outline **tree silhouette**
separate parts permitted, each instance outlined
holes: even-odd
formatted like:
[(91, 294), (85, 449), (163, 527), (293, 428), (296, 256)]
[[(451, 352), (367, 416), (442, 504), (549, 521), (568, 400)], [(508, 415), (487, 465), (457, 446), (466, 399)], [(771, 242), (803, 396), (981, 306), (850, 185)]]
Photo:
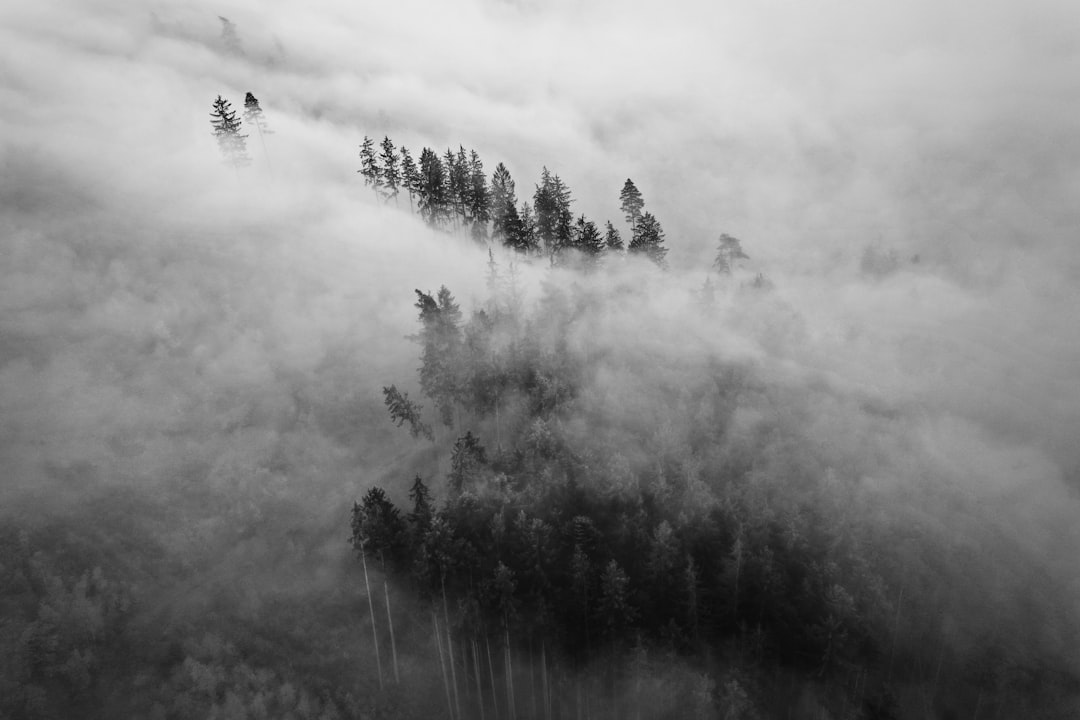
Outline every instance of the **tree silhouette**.
[(247, 135), (241, 134), (240, 130), (242, 123), (228, 101), (219, 95), (212, 104), (211, 121), (214, 136), (227, 163), (232, 165), (236, 169), (248, 165), (251, 161), (247, 153), (246, 144)]
[(645, 212), (638, 221), (635, 232), (628, 249), (630, 253), (644, 255), (660, 267), (666, 267), (665, 257), (668, 251), (663, 245), (665, 238), (664, 232), (660, 224), (651, 213)]
[(637, 224), (640, 219), (644, 201), (640, 192), (632, 180), (628, 178), (625, 183), (620, 193), (620, 208), (624, 213), (627, 223), (631, 225), (632, 234), (636, 234)]
[(265, 143), (265, 135), (273, 134), (273, 131), (269, 129), (263, 115), (263, 111), (257, 98), (250, 91), (246, 93), (245, 102), (244, 121), (249, 126), (255, 126), (269, 168), (269, 161), (268, 154)]
[(717, 253), (712, 267), (720, 274), (731, 274), (736, 262), (741, 259), (750, 259), (743, 250), (740, 241), (734, 237), (725, 233), (720, 236), (718, 243)]

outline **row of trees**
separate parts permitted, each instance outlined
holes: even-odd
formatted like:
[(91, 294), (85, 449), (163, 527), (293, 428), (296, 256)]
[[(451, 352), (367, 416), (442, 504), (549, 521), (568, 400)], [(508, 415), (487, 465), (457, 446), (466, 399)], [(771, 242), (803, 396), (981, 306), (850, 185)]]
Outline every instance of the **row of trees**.
[[(425, 146), (416, 161), (406, 146), (396, 147), (388, 136), (378, 146), (373, 138), (366, 136), (360, 148), (361, 174), (378, 199), (399, 204), (402, 193), (408, 196), (410, 209), (434, 227), (457, 231), (466, 229), (477, 242), (492, 240), (521, 253), (547, 256), (554, 262), (569, 259), (575, 250), (586, 268), (594, 267), (603, 253), (625, 250), (619, 230), (608, 220), (601, 231), (596, 222), (572, 211), (573, 196), (567, 183), (544, 167), (531, 199), (518, 202), (516, 184), (505, 164), (499, 162), (489, 180), (478, 152), (460, 146), (456, 152), (449, 148), (441, 155)], [(632, 253), (640, 253), (662, 267), (666, 261), (665, 233), (656, 217), (644, 210), (644, 201), (634, 182), (628, 178), (620, 194), (620, 205), (632, 236), (625, 249)]]

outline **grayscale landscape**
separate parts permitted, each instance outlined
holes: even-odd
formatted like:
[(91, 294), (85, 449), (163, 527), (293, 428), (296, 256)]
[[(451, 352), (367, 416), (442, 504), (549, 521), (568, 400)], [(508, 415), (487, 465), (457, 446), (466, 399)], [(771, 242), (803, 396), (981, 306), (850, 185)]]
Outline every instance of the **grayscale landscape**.
[(593, 720), (682, 718), (856, 720), (1066, 718), (1080, 717), (1080, 55), (1076, 4), (1057, 0), (932, 3), (454, 0), (444, 2), (39, 0), (0, 8), (0, 718)]

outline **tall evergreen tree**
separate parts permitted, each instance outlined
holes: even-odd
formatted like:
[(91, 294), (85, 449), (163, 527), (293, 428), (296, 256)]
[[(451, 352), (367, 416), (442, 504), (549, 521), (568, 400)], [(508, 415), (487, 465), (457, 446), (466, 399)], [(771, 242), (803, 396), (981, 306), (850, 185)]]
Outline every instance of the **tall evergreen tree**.
[(212, 104), (211, 121), (214, 136), (227, 163), (231, 165), (236, 169), (250, 164), (250, 158), (247, 153), (246, 144), (247, 135), (240, 133), (242, 123), (228, 101), (219, 95)]
[(379, 171), (385, 191), (384, 192), (386, 199), (393, 199), (396, 205), (401, 183), (401, 173), (398, 168), (397, 157), (393, 143), (388, 136), (384, 136), (381, 146), (381, 152), (380, 157), (382, 164)]
[(502, 228), (503, 246), (524, 253), (528, 251), (528, 241), (525, 230), (525, 226), (515, 205), (509, 199), (505, 201), (505, 208), (502, 219)]
[(481, 159), (476, 151), (472, 149), (469, 160), (469, 185), (468, 200), (470, 217), (472, 225), (472, 237), (478, 241), (484, 241), (487, 237), (487, 224), (490, 219), (490, 195)]
[(552, 175), (545, 166), (542, 171), (541, 182), (536, 188), (534, 195), (534, 208), (536, 213), (537, 235), (546, 252), (553, 256), (561, 249), (572, 245), (573, 218), (570, 206), (572, 201), (570, 188), (556, 175)]
[(731, 274), (737, 261), (743, 259), (749, 259), (741, 247), (741, 242), (736, 238), (725, 233), (720, 236), (718, 243), (717, 253), (712, 267), (720, 274)]
[(632, 234), (636, 234), (637, 225), (641, 217), (642, 210), (644, 206), (644, 201), (640, 192), (635, 185), (632, 180), (628, 178), (625, 183), (620, 193), (620, 208), (623, 212), (627, 223), (631, 226)]
[(605, 247), (604, 241), (594, 222), (581, 215), (576, 222), (574, 230), (574, 246), (582, 255), (583, 264), (587, 270), (595, 268)]
[(536, 228), (535, 216), (528, 202), (522, 202), (519, 214), (520, 222), (520, 237), (517, 247), (521, 252), (528, 254), (536, 253), (539, 249), (539, 243)]
[(413, 204), (414, 196), (419, 192), (420, 184), (420, 175), (414, 160), (406, 147), (402, 146), (398, 148), (401, 156), (401, 183), (408, 193), (410, 202), (410, 210), (413, 211)]
[(373, 139), (365, 135), (360, 151), (359, 155), (361, 159), (361, 168), (358, 172), (363, 176), (365, 186), (371, 186), (378, 200), (381, 182), (375, 149), (375, 143)]
[(424, 393), (434, 401), (442, 422), (447, 426), (452, 426), (454, 404), (459, 395), (458, 358), (462, 340), (461, 322), (462, 312), (447, 287), (441, 286), (437, 298), (416, 289), (418, 300), (416, 304), (422, 329), (418, 339), (423, 346), (420, 380)]
[(660, 224), (651, 213), (645, 212), (638, 222), (635, 234), (628, 249), (631, 254), (643, 254), (660, 267), (666, 267), (665, 257), (668, 251), (663, 245), (665, 241), (664, 232)]
[(413, 503), (413, 508), (408, 517), (409, 523), (423, 534), (429, 529), (434, 515), (434, 508), (430, 492), (421, 477), (417, 475), (409, 492), (409, 496)]
[(251, 92), (247, 92), (245, 99), (244, 121), (249, 127), (254, 126), (257, 131), (263, 151), (269, 168), (269, 160), (265, 142), (265, 136), (273, 133), (267, 125), (263, 115), (263, 111), (257, 98)]
[(609, 252), (622, 252), (624, 248), (622, 239), (618, 231), (613, 225), (611, 221), (607, 221), (605, 227), (605, 249)]
[(420, 158), (419, 177), (419, 206), (422, 217), (433, 227), (437, 227), (443, 224), (447, 214), (447, 192), (446, 175), (444, 165), (437, 154), (426, 146), (422, 151)]
[(514, 181), (504, 164), (500, 162), (496, 167), (491, 179), (491, 188), (490, 197), (492, 220), (492, 238), (506, 244), (507, 240), (506, 220), (508, 214), (517, 215), (517, 204)]

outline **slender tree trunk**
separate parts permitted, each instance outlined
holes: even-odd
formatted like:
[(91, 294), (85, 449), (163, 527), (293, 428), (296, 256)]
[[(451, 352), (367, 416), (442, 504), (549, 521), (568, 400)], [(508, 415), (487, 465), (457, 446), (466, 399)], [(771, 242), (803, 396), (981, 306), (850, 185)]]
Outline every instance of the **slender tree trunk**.
[(529, 655), (529, 671), (531, 706), (531, 718), (537, 718), (537, 704), (534, 659), (532, 646), (532, 642), (530, 640)]
[(384, 593), (388, 619), (388, 624), (391, 638), (393, 663), (395, 684), (400, 684), (398, 661), (396, 650), (396, 641), (392, 619), (391, 605), (388, 590), (388, 584), (384, 578)]
[(474, 638), (471, 643), (473, 658), (473, 664), (476, 686), (478, 702), (480, 720), (484, 720), (484, 702), (481, 678), (478, 644)]
[(381, 667), (381, 660), (378, 646), (377, 631), (367, 568), (366, 563), (366, 553), (362, 541), (360, 544), (362, 563), (372, 628), (374, 650), (377, 666), (378, 680), (380, 691), (383, 691), (383, 677)]
[(551, 720), (551, 697), (549, 689), (548, 675), (546, 661), (546, 644), (542, 641), (541, 655), (543, 706), (545, 720)]
[(490, 640), (485, 637), (485, 641), (490, 678), (493, 702), (493, 707), (495, 720), (498, 720), (499, 716), (498, 709), (498, 694), (493, 666), (493, 662), (490, 645)]
[(512, 660), (508, 629), (505, 632), (505, 642), (504, 651), (506, 674), (506, 685), (508, 709), (508, 716), (509, 720), (516, 720), (516, 706), (513, 682), (513, 675)]
[(448, 653), (448, 657), (452, 681), (454, 702), (457, 713), (457, 717), (461, 717), (459, 693), (455, 667), (452, 638), (448, 613), (448, 608), (445, 590), (445, 584), (443, 584), (442, 592), (443, 596), (444, 613), (446, 624), (446, 629)]
[(444, 662), (441, 635), (437, 621), (437, 616), (434, 610), (432, 611), (433, 626), (437, 649), (448, 709), (448, 714), (451, 720), (455, 717), (448, 677), (446, 667)]

